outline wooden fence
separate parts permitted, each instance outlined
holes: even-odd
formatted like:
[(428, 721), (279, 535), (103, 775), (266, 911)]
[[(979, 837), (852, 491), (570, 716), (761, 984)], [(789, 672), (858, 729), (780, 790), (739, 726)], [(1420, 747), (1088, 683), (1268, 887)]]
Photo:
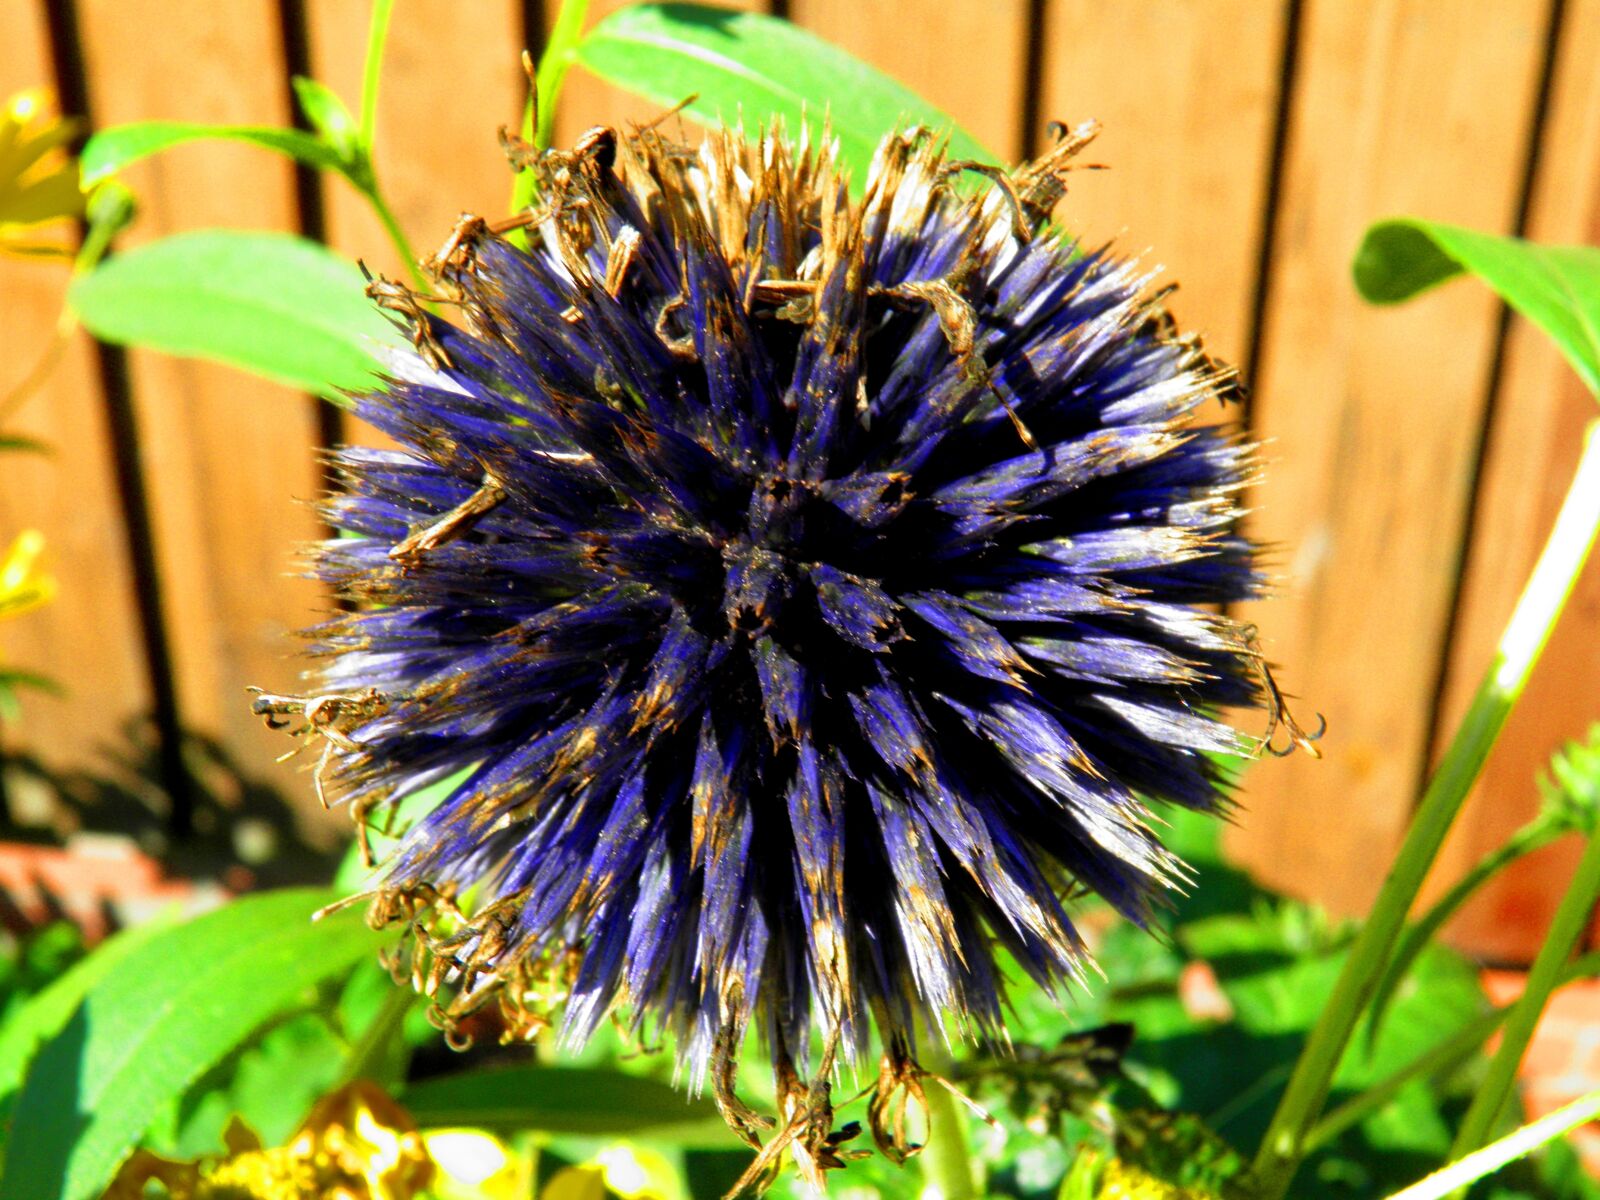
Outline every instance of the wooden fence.
[[(1287, 685), (1329, 720), (1325, 759), (1264, 763), (1251, 773), (1234, 848), (1271, 881), (1352, 912), (1370, 900), (1427, 767), (1459, 715), (1555, 511), (1593, 403), (1540, 337), (1468, 282), (1394, 311), (1363, 307), (1348, 280), (1351, 255), (1369, 221), (1404, 212), (1557, 242), (1600, 242), (1600, 0), (789, 0), (779, 11), (900, 77), (1008, 158), (1041, 141), (1047, 119), (1099, 118), (1106, 128), (1092, 155), (1113, 169), (1079, 176), (1062, 215), (1094, 241), (1113, 237), (1183, 281), (1177, 311), (1254, 384), (1248, 416), (1272, 449), (1253, 527), (1277, 548), (1283, 595), (1250, 611)], [(283, 745), (248, 716), (245, 685), (294, 686), (291, 633), (328, 602), (289, 570), (297, 544), (317, 534), (307, 505), (320, 486), (313, 449), (339, 432), (336, 413), (227, 369), (141, 353), (104, 355), (81, 337), (13, 428), (53, 445), (51, 458), (4, 458), (0, 531), (36, 526), (50, 537), (62, 594), (51, 607), (0, 630), (9, 660), (56, 677), (66, 695), (31, 699), (5, 742), (71, 768), (123, 743), (126, 721), (140, 713), (218, 738), (247, 774), (284, 788), (324, 831), (305, 776), (273, 761)], [(364, 0), (7, 0), (0, 4), (0, 93), (45, 82), (98, 126), (147, 117), (286, 123), (291, 73), (313, 72), (349, 98), (356, 95), (367, 15)], [(516, 52), (539, 44), (551, 12), (512, 0), (401, 0), (395, 15), (381, 104), (379, 165), (401, 221), (421, 246), (441, 240), (460, 211), (499, 212), (509, 183), (494, 131), (517, 117), (523, 90)], [(336, 179), (317, 184), (257, 149), (209, 145), (175, 150), (131, 171), (142, 214), (126, 245), (205, 225), (302, 230), (397, 276), (401, 271), (371, 215)], [(1459, 870), (1532, 812), (1535, 772), (1552, 749), (1600, 715), (1600, 568), (1590, 570), (1446, 855), (1444, 877)], [(1572, 856), (1558, 849), (1511, 873), (1456, 926), (1457, 940), (1493, 958), (1526, 956), (1559, 897)], [(65, 281), (58, 267), (0, 261), (0, 389), (22, 375), (54, 323)], [(654, 110), (576, 74), (565, 99), (562, 134)]]

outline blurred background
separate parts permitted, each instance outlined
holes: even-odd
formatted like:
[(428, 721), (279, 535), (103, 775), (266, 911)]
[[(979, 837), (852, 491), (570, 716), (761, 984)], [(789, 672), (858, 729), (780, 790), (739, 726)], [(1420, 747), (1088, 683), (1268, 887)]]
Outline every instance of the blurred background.
[[(1398, 311), (1365, 307), (1350, 282), (1349, 261), (1367, 224), (1402, 212), (1552, 242), (1600, 241), (1600, 0), (1147, 0), (1112, 5), (1083, 0), (773, 0), (763, 7), (836, 41), (942, 106), (1006, 162), (1045, 144), (1048, 121), (1100, 120), (1104, 131), (1058, 216), (1094, 245), (1110, 239), (1181, 284), (1174, 309), (1250, 386), (1242, 414), (1269, 449), (1251, 525), (1272, 547), (1280, 595), (1248, 611), (1303, 721), (1326, 715), (1325, 754), (1252, 767), (1230, 850), (1268, 884), (1354, 914), (1371, 900), (1421, 782), (1466, 704), (1556, 511), (1593, 404), (1554, 350), (1477, 286), (1459, 282)], [(329, 599), (295, 572), (297, 547), (321, 534), (309, 503), (322, 488), (318, 446), (363, 435), (331, 407), (219, 366), (97, 347), (81, 333), (6, 430), (48, 444), (51, 453), (0, 459), (0, 531), (43, 530), (60, 592), (52, 603), (0, 629), (0, 661), (56, 680), (60, 694), (31, 693), (0, 731), (0, 786), (10, 838), (48, 840), (86, 829), (122, 830), (166, 854), (228, 835), (224, 856), (319, 879), (347, 835), (346, 815), (321, 811), (303, 757), (276, 762), (290, 743), (250, 716), (247, 685), (295, 692), (302, 667), (292, 634), (329, 609)], [(93, 127), (147, 118), (280, 124), (291, 120), (290, 76), (310, 73), (355, 99), (369, 14), (366, 0), (2, 0), (0, 95), (43, 84)], [(381, 96), (378, 166), (402, 225), (421, 249), (442, 243), (460, 212), (503, 212), (511, 181), (495, 131), (518, 120), (526, 88), (517, 52), (539, 49), (556, 6), (533, 0), (404, 0), (396, 6)], [(175, 149), (129, 170), (141, 214), (121, 246), (211, 225), (300, 231), (393, 276), (404, 274), (380, 229), (354, 194), (254, 148), (208, 142)], [(1539, 765), (1600, 715), (1600, 562), (1592, 565), (1443, 858), (1434, 892), (1534, 813)], [(1504, 874), (1453, 925), (1450, 940), (1487, 960), (1514, 964), (1532, 957), (1578, 853), (1564, 843)], [(59, 263), (0, 257), (0, 396), (20, 382), (50, 342), (67, 278)], [(656, 114), (575, 70), (564, 95), (558, 145), (588, 126)]]

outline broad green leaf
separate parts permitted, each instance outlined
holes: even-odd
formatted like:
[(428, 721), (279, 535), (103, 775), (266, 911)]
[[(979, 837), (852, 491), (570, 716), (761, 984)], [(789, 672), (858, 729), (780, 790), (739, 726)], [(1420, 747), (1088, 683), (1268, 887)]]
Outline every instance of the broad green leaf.
[(221, 125), (168, 121), (148, 121), (115, 126), (94, 134), (85, 145), (81, 158), (81, 185), (85, 190), (141, 159), (183, 143), (205, 139), (217, 139), (244, 142), (279, 152), (318, 169), (339, 170), (342, 164), (339, 154), (330, 146), (311, 134), (299, 130), (267, 126)]
[(296, 75), (291, 81), (301, 110), (326, 143), (335, 149), (346, 162), (353, 162), (360, 157), (360, 131), (355, 119), (338, 95), (325, 85), (314, 79)]
[(4, 1105), (22, 1082), (29, 1062), (40, 1045), (56, 1035), (68, 1022), (86, 994), (109, 972), (131, 953), (170, 926), (170, 922), (158, 919), (116, 934), (23, 1004), (0, 1028), (0, 1105)]
[(172, 354), (216, 359), (289, 385), (337, 399), (340, 390), (370, 387), (377, 369), (373, 344), (402, 345), (398, 334), (364, 294), (364, 281), (357, 267), (312, 241), (286, 234), (212, 230), (180, 234), (116, 256), (74, 282), (67, 297), (87, 328), (102, 340), (152, 347)]
[(620, 9), (598, 23), (577, 48), (577, 61), (600, 78), (667, 106), (695, 96), (685, 113), (704, 122), (744, 120), (750, 132), (777, 115), (795, 132), (804, 120), (819, 128), (825, 114), (839, 143), (841, 160), (859, 189), (879, 140), (898, 125), (919, 123), (949, 135), (951, 157), (995, 162), (995, 157), (955, 124), (954, 120), (902, 85), (841, 50), (786, 21), (764, 15), (691, 4), (641, 4)]
[(593, 1136), (627, 1136), (657, 1138), (686, 1146), (726, 1148), (738, 1143), (709, 1101), (691, 1098), (662, 1082), (600, 1068), (554, 1067), (518, 1067), (464, 1072), (414, 1084), (405, 1090), (400, 1100), (422, 1127), (472, 1126), (499, 1133), (527, 1130)]
[(1464, 271), (1476, 274), (1509, 305), (1549, 334), (1588, 388), (1600, 397), (1600, 248), (1580, 246), (1549, 246), (1413, 218), (1383, 220), (1368, 229), (1353, 264), (1354, 279), (1364, 298), (1378, 304), (1402, 302)]
[(279, 1014), (302, 1007), (315, 986), (380, 948), (384, 938), (366, 927), (356, 912), (337, 913), (313, 924), (310, 915), (332, 895), (319, 889), (290, 889), (250, 896), (154, 937), (126, 955), (95, 983), (71, 1019), (37, 1055), (17, 1098), (0, 1192), (0, 1200), (82, 1200), (101, 1191), (153, 1119), (208, 1068), (225, 1057), (255, 1029)]

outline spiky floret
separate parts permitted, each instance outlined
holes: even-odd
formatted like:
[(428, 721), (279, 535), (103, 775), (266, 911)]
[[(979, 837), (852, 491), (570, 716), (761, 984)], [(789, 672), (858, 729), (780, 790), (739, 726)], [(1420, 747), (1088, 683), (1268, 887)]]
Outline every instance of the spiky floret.
[(1235, 501), (1251, 470), (1251, 447), (1192, 418), (1227, 386), (1227, 374), (1174, 332), (1136, 266), (1065, 244), (1045, 227), (1080, 135), (1011, 175), (982, 180), (918, 130), (887, 137), (855, 202), (828, 148), (719, 131), (694, 150), (647, 129), (537, 159), (543, 202), (526, 251), (467, 219), (433, 262), (439, 293), (460, 308), (461, 326), (441, 321), (392, 284), (376, 294), (404, 315), (420, 353), (354, 407), (402, 449), (343, 448), (328, 520), (355, 535), (321, 545), (315, 569), (361, 608), (317, 629), (330, 783), (362, 812), (465, 770), (446, 800), (410, 829), (379, 883), (375, 916), (417, 921), (419, 984), (450, 993), (438, 1014), (452, 1024), (491, 998), (523, 1024), (559, 998), (567, 1036), (580, 1042), (608, 1015), (674, 1036), (681, 1058), (747, 1134), (758, 1120), (733, 1097), (733, 1055), (753, 1025), (771, 1051), (790, 1139), (814, 1165), (830, 1162), (825, 1082), (838, 1056), (859, 1057), (874, 1026), (885, 1057), (876, 1116), (897, 1084), (913, 1086), (916, 1025), (1004, 1039), (998, 948), (1045, 988), (1077, 975), (1084, 953), (1062, 898), (1087, 887), (1137, 921), (1181, 869), (1153, 834), (1143, 797), (1207, 811), (1224, 802), (1211, 755), (1248, 747), (1214, 712), (1272, 700), (1247, 630), (1209, 608), (1254, 595), (1259, 583)]

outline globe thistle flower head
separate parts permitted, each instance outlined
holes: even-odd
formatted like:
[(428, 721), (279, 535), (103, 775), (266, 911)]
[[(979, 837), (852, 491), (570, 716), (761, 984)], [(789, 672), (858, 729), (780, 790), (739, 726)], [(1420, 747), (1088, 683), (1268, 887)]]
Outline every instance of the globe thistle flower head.
[(1003, 1041), (1001, 950), (1040, 987), (1060, 988), (1086, 961), (1063, 898), (1088, 889), (1137, 922), (1183, 870), (1157, 839), (1147, 800), (1212, 811), (1226, 803), (1214, 756), (1253, 748), (1214, 713), (1278, 700), (1249, 632), (1213, 607), (1255, 596), (1261, 581), (1237, 520), (1253, 452), (1234, 435), (1192, 420), (1230, 376), (1174, 330), (1137, 265), (1065, 243), (1046, 224), (1085, 130), (1011, 174), (946, 160), (939, 142), (915, 128), (886, 137), (856, 201), (827, 144), (721, 129), (695, 148), (642, 129), (593, 132), (573, 153), (519, 156), (542, 176), (527, 250), (467, 217), (431, 264), (450, 322), (393, 283), (374, 286), (417, 346), (355, 410), (401, 447), (340, 449), (328, 520), (354, 535), (321, 545), (315, 570), (358, 606), (315, 630), (324, 694), (306, 724), (327, 735), (326, 781), (362, 815), (449, 776), (455, 788), (403, 838), (377, 885), (373, 917), (413, 923), (415, 979), (457, 1035), (481, 1005), (497, 1001), (514, 1031), (538, 1028), (555, 1006), (566, 1038), (580, 1043), (609, 1015), (644, 1035), (670, 1034), (689, 1073), (753, 1141), (763, 1121), (734, 1096), (737, 1052), (753, 1029), (771, 1056), (787, 1142), (812, 1170), (838, 1163), (826, 1085), (838, 1063), (882, 1054), (874, 1129), (892, 1149), (897, 1095), (917, 1090), (917, 1028)]

